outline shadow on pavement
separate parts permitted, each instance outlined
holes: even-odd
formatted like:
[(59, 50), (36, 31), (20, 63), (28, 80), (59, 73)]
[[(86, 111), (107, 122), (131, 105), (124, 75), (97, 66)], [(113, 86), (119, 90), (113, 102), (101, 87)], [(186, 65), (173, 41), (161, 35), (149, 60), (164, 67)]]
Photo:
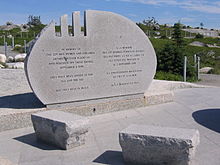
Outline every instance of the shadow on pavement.
[(14, 139), (21, 142), (37, 148), (44, 150), (62, 150), (58, 148), (51, 145), (49, 145), (41, 141), (37, 140), (35, 133), (30, 133), (32, 134), (28, 134), (23, 136), (12, 138)]
[(35, 93), (22, 93), (24, 94), (19, 94), (6, 96), (0, 97), (0, 108), (5, 108), (22, 109), (30, 109), (39, 108), (43, 108), (44, 106), (38, 99), (34, 94)]
[(106, 151), (94, 160), (93, 161), (93, 162), (98, 163), (112, 165), (124, 165), (122, 153), (121, 151), (115, 151), (109, 150), (107, 151)]
[(193, 113), (192, 116), (196, 122), (210, 129), (219, 133), (220, 133), (220, 109), (203, 109), (205, 110), (200, 110)]

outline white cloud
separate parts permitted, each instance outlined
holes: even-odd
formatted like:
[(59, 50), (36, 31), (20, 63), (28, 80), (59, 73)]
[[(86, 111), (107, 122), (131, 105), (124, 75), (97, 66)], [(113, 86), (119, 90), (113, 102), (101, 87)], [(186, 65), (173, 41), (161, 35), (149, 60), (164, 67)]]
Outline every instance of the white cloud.
[(190, 5), (183, 6), (183, 8), (189, 9), (202, 12), (216, 14), (220, 14), (220, 6), (214, 6), (214, 3), (213, 5), (201, 4), (196, 4), (198, 5), (192, 4), (188, 4)]
[(121, 1), (128, 2), (132, 2), (145, 4), (154, 5), (165, 5), (163, 4), (177, 6), (182, 8), (191, 10), (203, 12), (208, 13), (216, 14), (220, 14), (220, 2), (218, 1), (213, 1), (211, 2), (207, 0), (172, 0), (119, 0)]

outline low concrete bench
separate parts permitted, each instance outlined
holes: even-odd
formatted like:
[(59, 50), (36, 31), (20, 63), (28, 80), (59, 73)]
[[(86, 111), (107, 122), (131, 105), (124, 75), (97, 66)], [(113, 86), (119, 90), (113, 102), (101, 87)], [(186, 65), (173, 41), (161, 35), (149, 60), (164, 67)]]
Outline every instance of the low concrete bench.
[(31, 115), (31, 118), (36, 135), (38, 139), (61, 148), (66, 150), (83, 144), (85, 143), (85, 136), (88, 131), (88, 118), (84, 117), (70, 113), (55, 110), (51, 110), (49, 111), (39, 112)]
[(119, 133), (119, 142), (122, 148), (122, 152), (123, 156), (125, 162), (135, 164), (150, 164), (171, 165), (189, 165), (195, 153), (196, 146), (199, 144), (199, 134), (198, 130), (177, 128), (158, 127), (154, 126), (138, 125), (131, 125)]

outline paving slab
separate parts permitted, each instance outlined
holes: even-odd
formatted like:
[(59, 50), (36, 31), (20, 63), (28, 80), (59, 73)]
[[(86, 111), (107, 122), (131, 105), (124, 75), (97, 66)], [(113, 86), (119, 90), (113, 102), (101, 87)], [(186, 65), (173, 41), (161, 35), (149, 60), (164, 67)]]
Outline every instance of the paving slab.
[[(20, 69), (0, 69), (1, 88), (0, 91), (0, 123), (2, 123), (0, 126), (0, 132), (7, 130), (14, 129), (31, 126), (32, 124), (30, 118), (31, 113), (34, 113), (40, 111), (49, 110), (38, 99), (31, 90), (27, 82), (25, 75), (24, 70)], [(205, 86), (198, 85), (189, 83), (170, 81), (154, 80), (149, 89), (149, 90), (145, 92), (145, 99), (143, 94), (130, 98), (130, 96), (126, 97), (118, 98), (112, 98), (108, 100), (104, 99), (99, 100), (95, 100), (95, 102), (79, 102), (71, 109), (61, 109), (68, 112), (75, 113), (82, 115), (96, 115), (102, 113), (108, 113), (114, 111), (119, 111), (140, 107), (148, 106), (154, 104), (159, 104), (167, 102), (172, 102), (174, 98), (173, 95), (173, 91), (178, 89), (189, 88), (204, 88)], [(119, 112), (114, 115), (113, 118), (121, 118), (124, 112)], [(134, 112), (128, 113), (127, 112), (127, 116), (131, 116), (135, 115)], [(104, 115), (102, 120), (111, 120), (111, 118), (104, 119)]]
[(195, 164), (204, 165), (215, 165), (220, 164), (220, 130), (219, 132), (220, 126), (220, 107), (219, 100), (220, 88), (193, 88), (174, 91), (174, 102), (127, 110), (120, 112), (115, 112), (93, 116), (89, 116), (91, 123), (91, 131), (88, 135), (85, 145), (67, 151), (63, 151), (45, 144), (36, 141), (33, 128), (25, 128), (12, 130), (8, 131), (0, 132), (0, 156), (17, 165), (46, 165), (50, 164), (69, 165), (75, 164), (80, 165), (125, 165), (123, 161), (121, 149), (119, 145), (118, 132), (131, 124), (137, 124), (139, 123), (148, 125), (176, 127), (181, 128), (198, 129), (200, 133), (200, 137), (201, 141), (198, 147), (195, 157)]

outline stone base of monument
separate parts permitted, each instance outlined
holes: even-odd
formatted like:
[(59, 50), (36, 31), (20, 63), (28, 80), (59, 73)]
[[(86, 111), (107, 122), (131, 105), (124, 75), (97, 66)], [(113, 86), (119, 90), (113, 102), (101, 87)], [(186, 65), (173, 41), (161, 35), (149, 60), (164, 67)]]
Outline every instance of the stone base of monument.
[(64, 112), (60, 111), (52, 110), (51, 111), (41, 112), (36, 113), (31, 115), (31, 120), (32, 120), (35, 132), (38, 139), (66, 150), (74, 147), (79, 146), (85, 143), (85, 138), (86, 134), (88, 131), (88, 119), (85, 117)]
[(147, 104), (145, 100), (144, 94), (137, 94), (133, 95), (124, 96), (105, 98), (92, 100), (88, 100), (76, 102), (63, 103), (59, 104), (54, 104), (46, 105), (46, 106), (48, 110), (53, 109), (62, 110), (68, 112), (74, 113), (85, 116), (89, 116), (99, 114), (117, 111), (140, 107), (147, 106)]
[(147, 105), (151, 105), (160, 104), (164, 103), (171, 102), (174, 100), (174, 95), (173, 91), (164, 90), (162, 91), (149, 91), (145, 92), (144, 97), (145, 97), (145, 101)]
[(158, 127), (154, 126), (138, 125), (131, 125), (119, 133), (119, 141), (122, 148), (123, 157), (125, 162), (133, 164), (156, 164), (179, 165), (187, 165), (191, 164), (195, 153), (196, 147), (199, 143), (199, 134), (198, 130), (177, 128)]
[(143, 107), (151, 105), (160, 104), (173, 101), (173, 92), (171, 91), (167, 91), (164, 90), (160, 91), (148, 91), (144, 93), (146, 94), (140, 94), (128, 96), (125, 96), (109, 98), (93, 100), (60, 104), (47, 105), (47, 107), (45, 108), (31, 109), (25, 110), (21, 109), (11, 110), (13, 112), (1, 114), (0, 119), (0, 123), (2, 123), (0, 126), (0, 132), (2, 131), (32, 126), (32, 123), (30, 119), (31, 114), (34, 113), (44, 111), (48, 111), (56, 109), (62, 111), (68, 112), (84, 116), (89, 116), (106, 113), (124, 110), (135, 108)]
[(114, 97), (109, 98), (92, 100), (86, 101), (74, 102), (59, 104), (55, 104), (47, 105), (47, 109), (56, 109), (63, 110), (68, 112), (75, 113), (80, 115), (84, 115), (88, 116), (105, 113), (123, 110), (135, 108), (164, 103), (171, 102), (173, 101), (174, 97), (174, 95), (172, 91), (168, 91), (162, 90), (164, 91), (148, 91), (142, 94), (130, 95), (126, 96)]

